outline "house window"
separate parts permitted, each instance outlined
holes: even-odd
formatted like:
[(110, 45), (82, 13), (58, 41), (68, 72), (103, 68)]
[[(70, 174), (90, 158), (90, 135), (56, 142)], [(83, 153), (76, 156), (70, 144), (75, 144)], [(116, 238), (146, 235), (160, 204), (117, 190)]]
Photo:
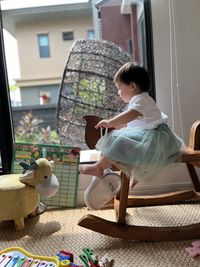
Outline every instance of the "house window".
[(94, 30), (88, 30), (87, 33), (87, 39), (94, 39)]
[(66, 31), (68, 32), (63, 32), (62, 35), (63, 41), (74, 40), (74, 32), (72, 31)]
[(131, 56), (133, 53), (132, 45), (133, 47), (132, 39), (128, 39), (127, 42), (127, 51)]
[(38, 38), (39, 52), (40, 58), (46, 58), (50, 57), (49, 41), (49, 37), (48, 34), (38, 34)]

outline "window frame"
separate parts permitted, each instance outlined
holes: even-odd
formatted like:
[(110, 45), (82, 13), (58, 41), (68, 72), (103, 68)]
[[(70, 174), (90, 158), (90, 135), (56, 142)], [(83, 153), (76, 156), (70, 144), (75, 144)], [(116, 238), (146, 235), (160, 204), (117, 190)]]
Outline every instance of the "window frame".
[(0, 154), (2, 167), (0, 167), (0, 174), (6, 174), (11, 172), (12, 159), (13, 155), (14, 138), (13, 129), (12, 117), (11, 108), (11, 104), (9, 92), (9, 88), (7, 71), (5, 57), (5, 52), (3, 38), (3, 28), (2, 19), (1, 6), (0, 9)]
[[(10, 173), (11, 169), (13, 152), (14, 141), (13, 126), (9, 90), (7, 71), (5, 59), (5, 52), (3, 42), (3, 29), (2, 20), (1, 5), (0, 8), (0, 152), (2, 164), (2, 168), (0, 168), (0, 174)], [(155, 76), (154, 63), (153, 42), (153, 38), (151, 10), (151, 0), (143, 0), (144, 7), (145, 27), (146, 31), (146, 35), (147, 59), (148, 57), (147, 64), (147, 69), (151, 79), (151, 89), (150, 94), (156, 101), (155, 84)], [(50, 47), (49, 50), (50, 53)]]
[(153, 34), (152, 21), (151, 2), (150, 0), (143, 0), (144, 10), (145, 27), (146, 37), (146, 47), (147, 63), (147, 67), (148, 73), (150, 77), (150, 89), (149, 93), (153, 98), (156, 102), (156, 96), (155, 77), (154, 59), (153, 40)]

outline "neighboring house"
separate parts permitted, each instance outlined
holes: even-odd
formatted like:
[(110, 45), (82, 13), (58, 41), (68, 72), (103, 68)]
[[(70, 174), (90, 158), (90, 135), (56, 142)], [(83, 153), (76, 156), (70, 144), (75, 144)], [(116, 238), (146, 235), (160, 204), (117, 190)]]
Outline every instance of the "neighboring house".
[(143, 4), (143, 0), (101, 0), (96, 2), (95, 6), (98, 10), (99, 14), (98, 16), (100, 20), (100, 28), (101, 38), (106, 40), (111, 41), (117, 44), (124, 50), (131, 54), (134, 61), (146, 67), (146, 52), (145, 29), (144, 17)]
[(87, 0), (83, 1), (69, 1), (70, 4), (35, 7), (11, 9), (3, 9), (3, 26), (8, 31), (17, 39), (21, 77), (16, 80), (16, 86), (20, 87), (22, 106), (49, 105), (54, 105), (58, 102), (59, 87), (68, 53), (73, 43), (77, 39), (93, 38), (94, 34), (93, 25), (92, 9), (90, 1)]

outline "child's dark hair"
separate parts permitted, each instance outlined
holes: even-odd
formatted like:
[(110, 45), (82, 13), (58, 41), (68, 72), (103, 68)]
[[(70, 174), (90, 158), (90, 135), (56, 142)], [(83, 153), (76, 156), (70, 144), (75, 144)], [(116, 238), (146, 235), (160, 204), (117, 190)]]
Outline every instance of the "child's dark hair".
[(145, 68), (141, 67), (137, 65), (133, 65), (135, 64), (131, 62), (127, 62), (129, 63), (124, 64), (116, 73), (113, 80), (116, 82), (120, 81), (126, 84), (130, 84), (132, 82), (136, 84), (142, 91), (149, 92), (150, 82), (149, 76)]

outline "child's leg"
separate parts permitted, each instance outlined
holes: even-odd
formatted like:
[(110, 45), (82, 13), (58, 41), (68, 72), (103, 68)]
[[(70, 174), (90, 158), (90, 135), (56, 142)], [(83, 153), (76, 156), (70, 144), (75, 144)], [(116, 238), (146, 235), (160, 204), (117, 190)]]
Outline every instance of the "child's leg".
[(79, 167), (79, 172), (83, 174), (97, 176), (101, 176), (103, 175), (103, 171), (108, 168), (111, 167), (112, 164), (108, 158), (104, 156), (102, 156), (96, 163), (89, 165), (84, 165)]

